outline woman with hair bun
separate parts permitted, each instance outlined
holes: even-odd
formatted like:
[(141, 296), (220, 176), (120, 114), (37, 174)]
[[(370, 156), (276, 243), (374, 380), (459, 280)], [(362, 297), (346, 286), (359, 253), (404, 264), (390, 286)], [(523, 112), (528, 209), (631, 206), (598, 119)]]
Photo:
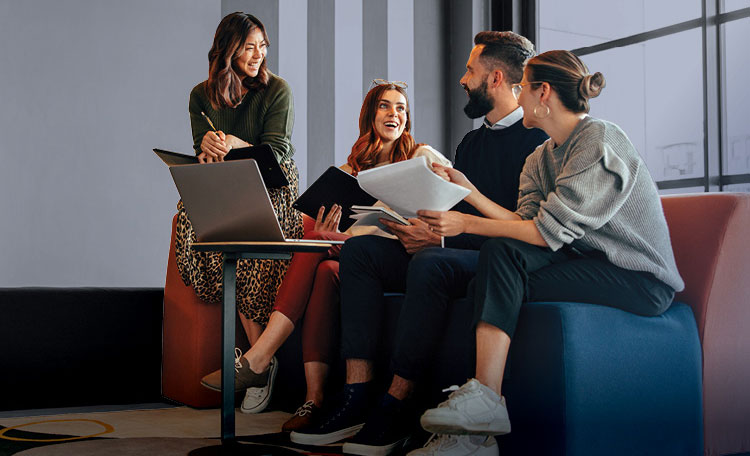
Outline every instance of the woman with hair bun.
[[(597, 96), (606, 85), (602, 73), (591, 74), (578, 57), (567, 51), (548, 51), (529, 60), (521, 82), (513, 86), (513, 91), (524, 111), (523, 126), (541, 128), (551, 137), (528, 157), (521, 175), (517, 211), (510, 212), (487, 199), (456, 169), (437, 169), (453, 181), (473, 191), (465, 198), (486, 217), (479, 217), (456, 212), (421, 211), (419, 215), (437, 233), (448, 237), (466, 232), (493, 237), (482, 246), (472, 297), (481, 318), (476, 328), (477, 353), (476, 378), (468, 381), (439, 406), (425, 412), (420, 421), (426, 430), (446, 434), (503, 434), (511, 431), (501, 387), (506, 359), (522, 303), (530, 301), (580, 302), (610, 306), (640, 315), (657, 316), (670, 306), (675, 292), (685, 288), (674, 261), (669, 234), (656, 186), (637, 151), (624, 132), (615, 124), (589, 116), (589, 99)], [(429, 443), (438, 449), (442, 444), (439, 439)]]

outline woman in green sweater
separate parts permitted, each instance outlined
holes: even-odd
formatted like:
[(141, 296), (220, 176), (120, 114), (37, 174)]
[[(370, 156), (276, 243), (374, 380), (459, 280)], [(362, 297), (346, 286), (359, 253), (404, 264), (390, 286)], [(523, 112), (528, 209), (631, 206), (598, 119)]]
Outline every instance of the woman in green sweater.
[[(292, 92), (287, 82), (269, 71), (265, 59), (269, 41), (262, 23), (253, 15), (237, 12), (225, 16), (218, 26), (209, 55), (209, 77), (190, 92), (189, 111), (195, 152), (202, 164), (220, 161), (233, 148), (264, 144), (270, 145), (290, 184), (280, 189), (269, 189), (269, 195), (286, 238), (301, 238), (303, 233), (301, 214), (291, 207), (298, 194), (299, 173), (292, 158), (294, 151), (291, 140), (294, 119)], [(268, 260), (239, 260), (237, 265), (236, 300), (241, 321), (251, 345), (257, 340), (269, 318), (277, 290), (288, 266), (288, 261)], [(222, 294), (222, 258), (220, 252), (202, 253), (192, 250), (192, 244), (196, 238), (180, 200), (178, 204), (178, 222), (176, 234), (176, 249), (178, 268), (185, 284), (191, 285), (201, 299), (207, 302), (219, 302)]]
[[(420, 211), (421, 218), (436, 232), (445, 236), (466, 232), (493, 237), (482, 245), (472, 297), (480, 319), (476, 328), (476, 377), (459, 388), (436, 408), (426, 411), (420, 420), (425, 429), (441, 434), (472, 434), (495, 435), (510, 432), (510, 423), (501, 389), (506, 360), (522, 304), (529, 301), (578, 302), (605, 305), (644, 316), (660, 315), (670, 306), (675, 292), (684, 288), (673, 254), (668, 230), (656, 186), (639, 154), (624, 132), (615, 124), (588, 116), (589, 99), (599, 94), (605, 83), (602, 73), (591, 74), (578, 57), (567, 51), (548, 51), (529, 60), (521, 82), (511, 87), (524, 113), (523, 126), (541, 128), (551, 137), (528, 157), (521, 174), (517, 211), (511, 212), (491, 202), (455, 169), (442, 170), (451, 180), (472, 190), (466, 200), (480, 211), (484, 217), (451, 212)], [(442, 454), (437, 450), (449, 440), (462, 439), (466, 446), (494, 445), (491, 438), (446, 436), (429, 443), (430, 447), (413, 454)]]

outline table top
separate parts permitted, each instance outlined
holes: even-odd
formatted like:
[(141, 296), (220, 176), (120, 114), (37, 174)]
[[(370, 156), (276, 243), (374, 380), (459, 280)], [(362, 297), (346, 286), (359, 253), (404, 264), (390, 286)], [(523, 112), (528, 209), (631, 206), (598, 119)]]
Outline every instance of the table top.
[(306, 242), (279, 242), (257, 241), (210, 242), (196, 242), (191, 245), (198, 251), (217, 251), (231, 253), (281, 253), (304, 252), (324, 252), (333, 246), (329, 243), (312, 241)]

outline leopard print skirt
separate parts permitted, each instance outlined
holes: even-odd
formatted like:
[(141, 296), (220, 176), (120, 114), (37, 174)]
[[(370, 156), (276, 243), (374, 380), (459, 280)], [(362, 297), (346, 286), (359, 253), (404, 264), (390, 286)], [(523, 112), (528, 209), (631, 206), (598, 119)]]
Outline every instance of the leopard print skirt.
[[(223, 260), (221, 252), (197, 252), (191, 246), (197, 240), (181, 200), (177, 203), (178, 217), (175, 235), (175, 245), (177, 266), (182, 279), (185, 284), (192, 287), (201, 300), (212, 303), (222, 300), (222, 266)], [(265, 325), (270, 315), (277, 292), (288, 267), (289, 260), (269, 260), (239, 259), (237, 265), (236, 294), (237, 310), (246, 318)], [(301, 238), (303, 234), (302, 219), (301, 213), (291, 206), (298, 195), (299, 181), (299, 172), (293, 160), (288, 160), (280, 165), (291, 185), (281, 188), (268, 190), (271, 201), (282, 229), (286, 238)]]

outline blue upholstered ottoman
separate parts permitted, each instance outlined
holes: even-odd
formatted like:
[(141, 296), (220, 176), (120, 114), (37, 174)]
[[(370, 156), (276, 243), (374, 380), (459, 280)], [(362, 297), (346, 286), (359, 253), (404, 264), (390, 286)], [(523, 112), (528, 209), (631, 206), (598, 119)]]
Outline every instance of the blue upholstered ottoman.
[(523, 307), (511, 349), (504, 389), (512, 425), (512, 433), (498, 439), (505, 454), (621, 455), (702, 455), (702, 419), (701, 348), (692, 310), (686, 304), (676, 303), (660, 317), (642, 317), (609, 307), (576, 303), (528, 303)]
[[(681, 303), (674, 303), (667, 312), (657, 317), (643, 317), (605, 306), (564, 302), (554, 303), (526, 303), (522, 308), (506, 370), (503, 393), (506, 398), (513, 432), (497, 438), (503, 455), (567, 455), (571, 456), (612, 455), (702, 455), (702, 383), (701, 349), (695, 320), (691, 308)], [(453, 384), (461, 384), (474, 375), (475, 344), (471, 304), (466, 298), (452, 301), (442, 344), (436, 348), (435, 361), (423, 387), (431, 398), (432, 406), (437, 402), (440, 389)], [(386, 298), (390, 320), (386, 333), (392, 335), (403, 295), (391, 295)]]

